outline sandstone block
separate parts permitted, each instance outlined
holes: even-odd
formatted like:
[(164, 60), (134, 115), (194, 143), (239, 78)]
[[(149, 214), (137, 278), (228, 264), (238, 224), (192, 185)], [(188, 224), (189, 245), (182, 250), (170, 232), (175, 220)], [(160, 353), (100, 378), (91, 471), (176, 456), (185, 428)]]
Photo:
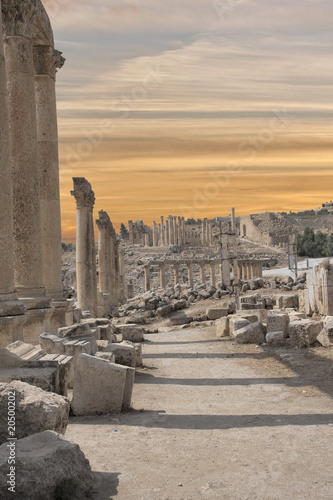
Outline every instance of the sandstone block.
[(236, 331), (241, 329), (249, 325), (250, 323), (251, 322), (246, 319), (245, 319), (238, 317), (230, 317), (229, 320), (229, 331), (231, 336), (235, 331)]
[(104, 352), (110, 352), (114, 354), (116, 359), (116, 363), (126, 366), (131, 367), (136, 367), (136, 360), (137, 356), (135, 348), (131, 345), (127, 345), (122, 343), (113, 343), (108, 345)]
[(92, 334), (89, 324), (81, 323), (79, 324), (75, 324), (71, 326), (58, 329), (58, 334), (63, 337), (74, 337), (82, 335), (87, 335)]
[(216, 336), (217, 338), (221, 338), (229, 336), (229, 318), (227, 317), (222, 317), (215, 322), (216, 328)]
[(271, 332), (267, 333), (266, 338), (266, 343), (271, 346), (273, 347), (277, 346), (281, 346), (285, 345), (286, 341), (284, 332), (283, 331), (279, 331), (277, 332)]
[(298, 295), (283, 295), (279, 297), (278, 298), (278, 305), (279, 309), (294, 308), (298, 308), (299, 304), (299, 299)]
[(265, 339), (264, 330), (262, 323), (258, 321), (259, 322), (249, 324), (243, 328), (233, 331), (232, 335), (235, 339), (237, 343), (244, 344), (258, 344), (263, 343)]
[(42, 389), (20, 381), (14, 381), (8, 384), (0, 383), (0, 444), (4, 443), (8, 437), (8, 423), (7, 419), (8, 409), (8, 398), (9, 394), (15, 394), (15, 401), (16, 407), (15, 411), (16, 429), (16, 438), (20, 439), (45, 430), (53, 430), (60, 433), (65, 433), (68, 423), (68, 418), (70, 407), (68, 399), (54, 393), (43, 391)]
[(75, 372), (73, 391), (73, 398), (71, 406), (74, 415), (91, 415), (99, 413), (119, 412), (122, 408), (124, 393), (126, 382), (126, 368), (119, 365), (110, 363), (106, 360), (96, 357), (83, 354), (79, 356)]
[(206, 316), (207, 316), (209, 320), (216, 320), (220, 318), (228, 316), (229, 312), (228, 308), (208, 308), (206, 311)]
[(174, 314), (169, 318), (169, 323), (171, 326), (175, 326), (184, 325), (191, 323), (193, 321), (193, 317), (189, 316), (188, 316), (183, 312), (178, 312)]
[(5, 500), (18, 499), (34, 500), (64, 498), (79, 498), (83, 500), (90, 497), (93, 481), (90, 465), (79, 446), (62, 435), (49, 430), (16, 441), (16, 461), (15, 494), (8, 490), (8, 448), (6, 443), (0, 447), (0, 482), (1, 498)]
[(321, 332), (323, 328), (323, 322), (319, 321), (309, 320), (302, 320), (289, 323), (289, 334), (291, 341), (292, 346), (307, 347), (314, 345), (316, 341), (318, 336)]
[(267, 332), (278, 332), (283, 331), (285, 337), (287, 337), (289, 332), (288, 330), (288, 326), (290, 321), (289, 316), (288, 314), (271, 314), (267, 319)]
[(144, 340), (144, 329), (135, 325), (119, 325), (117, 326), (118, 332), (122, 334), (122, 338), (123, 340), (127, 340), (133, 342), (143, 342)]
[(157, 314), (162, 317), (168, 316), (170, 314), (174, 311), (174, 306), (173, 304), (169, 304), (158, 308), (157, 310)]

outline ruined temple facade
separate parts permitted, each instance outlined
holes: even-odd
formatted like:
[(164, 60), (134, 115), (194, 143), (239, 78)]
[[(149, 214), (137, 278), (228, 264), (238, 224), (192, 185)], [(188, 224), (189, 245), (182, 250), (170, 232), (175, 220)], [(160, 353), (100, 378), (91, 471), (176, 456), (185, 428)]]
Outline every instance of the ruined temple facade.
[(282, 218), (271, 212), (270, 212), (241, 216), (239, 221), (240, 227), (240, 236), (261, 244), (269, 246), (276, 246), (284, 248), (287, 248), (288, 242), (288, 236), (292, 233), (292, 229)]
[(71, 306), (63, 297), (61, 269), (62, 262), (58, 148), (55, 83), (56, 74), (65, 61), (60, 52), (55, 49), (52, 29), (46, 12), (40, 0), (1, 0), (0, 45), (0, 129), (0, 160), (1, 182), (0, 205), (0, 243), (2, 262), (0, 273), (0, 308), (1, 346), (18, 339), (34, 342), (43, 331), (54, 331), (68, 321), (68, 312)]

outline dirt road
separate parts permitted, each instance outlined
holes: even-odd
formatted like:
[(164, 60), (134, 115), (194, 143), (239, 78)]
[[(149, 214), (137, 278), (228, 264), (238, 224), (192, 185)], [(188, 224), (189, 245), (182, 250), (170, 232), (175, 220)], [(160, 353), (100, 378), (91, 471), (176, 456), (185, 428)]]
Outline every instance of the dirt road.
[(72, 418), (66, 434), (80, 445), (96, 474), (97, 482), (93, 499), (138, 500), (194, 500), (199, 499), (262, 500), (333, 499), (333, 417), (332, 412), (333, 380), (330, 369), (333, 364), (330, 353), (323, 357), (314, 350), (297, 352), (283, 358), (292, 363), (292, 368), (273, 358), (271, 353), (255, 346), (240, 346), (229, 340), (218, 341), (214, 337), (214, 328), (210, 327), (149, 336), (144, 346), (144, 361), (146, 368), (138, 371), (133, 398), (133, 411), (125, 414), (80, 418)]

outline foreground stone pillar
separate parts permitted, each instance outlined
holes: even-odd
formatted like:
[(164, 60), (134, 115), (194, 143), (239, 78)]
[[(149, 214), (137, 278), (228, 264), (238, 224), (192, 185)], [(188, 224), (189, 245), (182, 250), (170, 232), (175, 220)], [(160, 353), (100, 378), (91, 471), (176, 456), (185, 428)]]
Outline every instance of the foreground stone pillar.
[(0, 251), (2, 263), (0, 267), (0, 349), (17, 340), (23, 340), (23, 331), (22, 326), (27, 317), (24, 316), (25, 308), (22, 302), (18, 300), (14, 282), (13, 236), (13, 223), (12, 174), (10, 154), (9, 133), (8, 99), (6, 85), (6, 78), (4, 62), (2, 31), (2, 19), (1, 0), (0, 1), (0, 107), (1, 111), (0, 116), (0, 181), (1, 185), (0, 196)]
[(165, 264), (161, 264), (160, 267), (160, 287), (161, 289), (165, 289), (166, 287), (166, 273)]
[(50, 307), (50, 300), (45, 294), (43, 267), (40, 195), (40, 179), (37, 154), (37, 129), (35, 99), (33, 47), (31, 19), (36, 15), (37, 6), (32, 3), (22, 2), (18, 13), (18, 5), (8, 0), (3, 0), (2, 3), (7, 81), (9, 100), (10, 128), (10, 142), (13, 178), (13, 190), (14, 242), (13, 249), (15, 282), (18, 294), (28, 309), (46, 309)]
[(190, 287), (193, 288), (194, 284), (193, 277), (193, 267), (192, 263), (187, 263), (188, 273), (188, 282)]
[(145, 290), (146, 292), (150, 291), (151, 287), (150, 276), (150, 264), (146, 265), (144, 269), (145, 279)]
[(73, 179), (74, 189), (70, 194), (75, 197), (77, 208), (76, 231), (76, 260), (77, 284), (78, 306), (83, 311), (90, 311), (92, 316), (97, 316), (97, 285), (96, 256), (93, 217), (93, 209), (95, 201), (95, 197), (90, 184), (85, 178), (77, 177)]
[(107, 213), (103, 211), (99, 211), (99, 218), (96, 222), (98, 229), (98, 254), (99, 288), (99, 306), (101, 314), (97, 314), (100, 316), (109, 312), (111, 304), (111, 287), (112, 289), (111, 280), (112, 280), (111, 273), (111, 257), (110, 232), (112, 224)]
[(65, 61), (60, 52), (56, 51), (51, 47), (41, 45), (34, 47), (35, 89), (37, 124), (38, 156), (38, 163), (40, 183), (40, 194), (41, 214), (43, 265), (44, 282), (47, 294), (54, 299), (63, 297), (62, 280), (61, 217), (60, 212), (59, 171), (58, 146), (58, 139), (55, 82), (57, 68), (61, 68)]

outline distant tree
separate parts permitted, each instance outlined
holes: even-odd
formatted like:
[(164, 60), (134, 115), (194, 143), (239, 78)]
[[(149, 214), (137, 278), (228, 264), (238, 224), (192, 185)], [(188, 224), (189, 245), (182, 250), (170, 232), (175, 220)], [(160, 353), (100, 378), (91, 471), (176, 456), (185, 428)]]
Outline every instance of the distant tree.
[(70, 252), (74, 250), (75, 250), (76, 246), (71, 243), (68, 243), (68, 244), (64, 242), (62, 242), (62, 248), (63, 252)]
[(129, 232), (125, 225), (123, 224), (125, 223), (121, 223), (120, 230), (121, 237), (124, 241), (125, 240), (129, 238)]
[(300, 256), (306, 256), (312, 258), (331, 256), (333, 256), (333, 234), (328, 235), (317, 230), (316, 234), (312, 228), (306, 227), (303, 233), (298, 234), (297, 238), (298, 254)]

